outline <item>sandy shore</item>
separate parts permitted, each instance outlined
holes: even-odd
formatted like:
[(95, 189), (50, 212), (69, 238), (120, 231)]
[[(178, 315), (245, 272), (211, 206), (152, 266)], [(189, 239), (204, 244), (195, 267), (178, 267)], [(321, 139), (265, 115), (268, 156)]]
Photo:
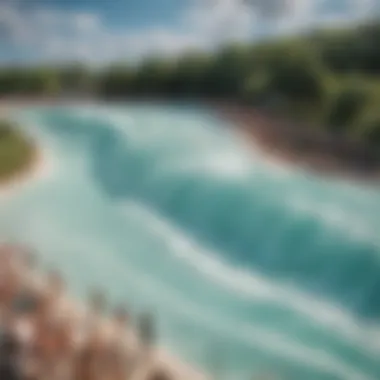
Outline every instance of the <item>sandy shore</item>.
[(332, 137), (308, 128), (308, 126), (299, 126), (280, 120), (276, 120), (274, 116), (249, 107), (230, 102), (226, 103), (211, 103), (218, 115), (238, 126), (238, 132), (266, 157), (269, 161), (277, 166), (286, 167), (297, 167), (320, 176), (363, 181), (367, 183), (378, 183), (380, 179), (380, 161), (373, 156), (366, 148), (353, 142)]

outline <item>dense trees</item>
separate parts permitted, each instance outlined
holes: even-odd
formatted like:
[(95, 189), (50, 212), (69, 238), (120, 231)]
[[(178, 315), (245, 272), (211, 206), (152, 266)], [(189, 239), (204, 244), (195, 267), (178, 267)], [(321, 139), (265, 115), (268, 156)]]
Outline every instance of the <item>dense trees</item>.
[(380, 23), (368, 23), (360, 26), (343, 29), (318, 31), (306, 36), (289, 38), (252, 45), (233, 45), (224, 47), (220, 51), (208, 54), (195, 51), (189, 52), (176, 59), (149, 58), (136, 67), (123, 64), (113, 65), (94, 72), (78, 64), (59, 68), (11, 69), (0, 70), (0, 94), (24, 94), (89, 93), (112, 98), (146, 96), (212, 98), (235, 99), (258, 107), (263, 106), (284, 117), (305, 121), (310, 125), (325, 129), (337, 135), (358, 139), (380, 147), (380, 115), (377, 110), (380, 99)]

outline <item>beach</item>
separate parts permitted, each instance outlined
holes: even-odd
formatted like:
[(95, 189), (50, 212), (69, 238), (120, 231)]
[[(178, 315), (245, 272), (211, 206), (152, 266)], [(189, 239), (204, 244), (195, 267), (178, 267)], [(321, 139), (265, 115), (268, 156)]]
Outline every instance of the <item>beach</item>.
[(255, 150), (259, 150), (268, 160), (277, 165), (283, 166), (298, 167), (315, 174), (328, 177), (363, 181), (369, 183), (378, 182), (380, 178), (380, 162), (365, 146), (359, 145), (352, 141), (348, 141), (342, 138), (337, 138), (312, 129), (312, 128), (276, 118), (273, 114), (257, 109), (232, 102), (211, 104), (216, 110), (219, 115), (237, 126), (237, 132), (250, 142)]

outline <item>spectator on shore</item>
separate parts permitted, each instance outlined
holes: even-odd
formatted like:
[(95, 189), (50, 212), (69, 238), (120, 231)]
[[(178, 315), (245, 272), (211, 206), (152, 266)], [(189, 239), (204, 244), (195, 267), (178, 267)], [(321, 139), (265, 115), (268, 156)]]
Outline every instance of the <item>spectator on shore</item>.
[(89, 331), (90, 334), (97, 330), (102, 326), (104, 327), (104, 318), (106, 313), (107, 305), (107, 301), (105, 295), (101, 291), (97, 290), (93, 290), (90, 294), (89, 302), (89, 306), (86, 317), (84, 322), (85, 324), (84, 329)]
[(35, 335), (34, 344), (30, 353), (30, 361), (33, 365), (34, 372), (33, 374), (36, 379), (41, 380), (47, 380), (64, 379), (63, 372), (66, 368), (62, 366), (66, 358), (61, 356), (63, 352), (60, 350), (59, 337), (61, 326), (60, 322), (53, 320), (47, 320), (44, 324), (39, 325)]
[[(14, 270), (9, 267), (8, 266), (8, 270), (0, 275), (0, 312), (2, 313), (7, 310), (11, 310), (13, 306), (14, 299), (20, 291), (21, 287), (21, 280), (19, 274)], [(8, 259), (5, 259), (7, 263)], [(8, 265), (6, 262), (4, 265)]]
[(8, 311), (2, 315), (0, 338), (0, 379), (9, 380), (22, 380), (23, 378), (21, 368), (22, 353), (21, 346), (16, 333), (13, 315), (10, 311)]
[(105, 295), (100, 291), (96, 289), (90, 293), (90, 298), (89, 303), (91, 312), (98, 316), (103, 315), (106, 313), (107, 305), (107, 301)]
[(66, 293), (66, 289), (65, 282), (61, 276), (57, 271), (51, 271), (48, 275), (47, 279), (46, 300), (46, 305), (52, 318), (60, 320), (76, 317), (72, 314), (74, 313), (74, 309)]
[(38, 263), (37, 257), (35, 253), (31, 250), (25, 249), (22, 254), (23, 265), (27, 276), (30, 277), (34, 276), (37, 269)]
[(60, 274), (56, 271), (52, 270), (48, 275), (48, 281), (47, 285), (50, 289), (51, 293), (55, 298), (60, 299), (65, 295), (65, 283), (63, 279)]
[(22, 279), (19, 290), (15, 298), (13, 303), (13, 307), (15, 312), (22, 317), (29, 316), (37, 311), (38, 305), (41, 301), (43, 291), (34, 280), (35, 280), (35, 272), (37, 265), (37, 259), (35, 255), (30, 251), (26, 250), (22, 252), (21, 275)]
[(113, 316), (113, 319), (116, 331), (120, 334), (124, 334), (127, 327), (130, 327), (130, 316), (126, 308), (122, 306), (120, 306), (115, 309)]
[(149, 313), (146, 313), (140, 316), (139, 323), (139, 329), (138, 329), (140, 341), (141, 343), (142, 353), (146, 360), (151, 360), (152, 351), (156, 343), (156, 338), (155, 321), (153, 315)]
[(132, 327), (129, 314), (125, 307), (121, 306), (114, 311), (114, 325), (115, 323), (114, 335), (110, 351), (115, 353), (114, 356), (116, 372), (115, 373), (115, 378), (120, 379), (124, 376), (124, 378), (128, 378), (133, 371), (134, 373), (137, 363), (138, 365), (138, 343), (136, 334), (132, 329)]
[(157, 371), (153, 371), (153, 373), (148, 376), (147, 380), (173, 380), (172, 376), (170, 376), (168, 372), (163, 370), (155, 370)]
[(90, 331), (86, 340), (79, 350), (75, 360), (74, 379), (77, 380), (101, 380), (106, 379), (106, 371), (108, 367), (106, 364), (106, 352), (107, 346), (104, 331), (98, 326)]

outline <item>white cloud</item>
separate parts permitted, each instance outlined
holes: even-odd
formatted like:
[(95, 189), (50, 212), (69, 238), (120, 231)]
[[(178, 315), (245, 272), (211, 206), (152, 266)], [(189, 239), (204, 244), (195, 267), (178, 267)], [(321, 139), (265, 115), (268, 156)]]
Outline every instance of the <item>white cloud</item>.
[(98, 16), (94, 14), (86, 13), (78, 13), (73, 16), (73, 25), (78, 31), (85, 32), (91, 32), (95, 31), (99, 29), (101, 24)]
[(147, 29), (132, 31), (127, 29), (123, 30), (112, 31), (104, 25), (98, 15), (90, 13), (75, 13), (44, 9), (35, 9), (26, 14), (20, 8), (13, 6), (9, 2), (1, 8), (0, 27), (3, 23), (7, 33), (6, 38), (10, 39), (20, 47), (31, 46), (41, 52), (41, 57), (48, 60), (75, 59), (103, 62), (110, 60), (128, 58), (133, 59), (150, 53), (177, 54), (188, 48), (194, 48), (209, 49), (224, 41), (248, 39), (252, 33), (256, 16), (252, 7), (248, 7), (238, 0), (219, 0), (215, 4), (197, 1), (191, 4), (189, 8), (185, 9), (179, 17), (183, 26), (182, 30), (159, 26), (153, 26)]
[(352, 15), (355, 15), (359, 17), (366, 17), (370, 16), (372, 12), (375, 8), (376, 2), (376, 0), (349, 0), (349, 5), (351, 12)]
[(218, 43), (230, 40), (240, 40), (249, 38), (251, 36), (257, 17), (255, 8), (249, 6), (240, 0), (220, 0), (215, 3), (199, 2), (194, 6), (187, 10), (184, 16), (185, 23), (188, 27), (200, 40), (205, 39), (212, 43)]
[(315, 17), (316, 9), (320, 0), (291, 0), (288, 4), (285, 15), (278, 22), (278, 28), (283, 31), (287, 30), (291, 31), (304, 28), (310, 25)]
[[(21, 49), (30, 48), (43, 60), (80, 60), (96, 63), (125, 59), (135, 59), (151, 53), (160, 54), (175, 55), (189, 48), (212, 49), (224, 42), (248, 40), (262, 33), (263, 30), (274, 30), (278, 33), (291, 32), (323, 23), (345, 20), (347, 16), (325, 14), (317, 17), (316, 10), (323, 0), (194, 0), (179, 16), (179, 28), (158, 26), (137, 30), (121, 29), (115, 30), (105, 25), (99, 15), (91, 13), (61, 11), (50, 9), (34, 9), (25, 14), (14, 0), (0, 0), (0, 38), (12, 41)], [(351, 2), (351, 8), (355, 14), (368, 15), (375, 0), (346, 0)]]

